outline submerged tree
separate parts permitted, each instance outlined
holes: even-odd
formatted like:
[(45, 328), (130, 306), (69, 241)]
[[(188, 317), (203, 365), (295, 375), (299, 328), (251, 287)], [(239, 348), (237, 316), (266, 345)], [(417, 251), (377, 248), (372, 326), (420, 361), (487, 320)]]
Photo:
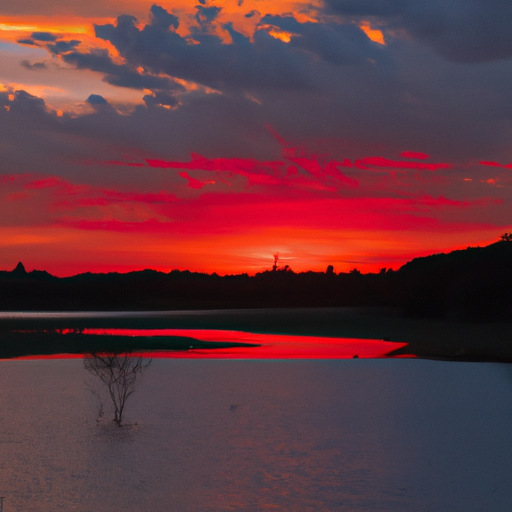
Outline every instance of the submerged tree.
[[(84, 367), (87, 371), (96, 376), (105, 384), (107, 388), (114, 407), (114, 417), (113, 421), (120, 427), (122, 423), (124, 411), (127, 399), (134, 393), (138, 376), (151, 364), (151, 359), (148, 360), (139, 355), (132, 354), (128, 353), (118, 354), (111, 353), (105, 354), (93, 354), (84, 356)], [(102, 406), (100, 401), (100, 417), (102, 414)]]

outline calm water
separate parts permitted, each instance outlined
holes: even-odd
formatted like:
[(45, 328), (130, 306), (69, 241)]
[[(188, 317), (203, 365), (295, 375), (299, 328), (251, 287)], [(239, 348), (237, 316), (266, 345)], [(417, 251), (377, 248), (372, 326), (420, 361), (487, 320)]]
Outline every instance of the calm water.
[(79, 360), (0, 361), (0, 496), (5, 496), (4, 512), (56, 511), (103, 512), (316, 511), (512, 511), (512, 372), (508, 365), (399, 359), (393, 360), (247, 360), (155, 359), (127, 404), (126, 421), (136, 426), (120, 430), (110, 426), (108, 406), (103, 417), (97, 422), (98, 402), (92, 391), (101, 389)]

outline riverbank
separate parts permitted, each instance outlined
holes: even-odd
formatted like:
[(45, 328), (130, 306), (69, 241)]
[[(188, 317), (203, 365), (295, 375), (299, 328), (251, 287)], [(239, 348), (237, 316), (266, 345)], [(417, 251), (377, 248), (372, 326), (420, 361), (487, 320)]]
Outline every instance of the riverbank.
[[(188, 337), (171, 339), (138, 339), (134, 337), (106, 338), (78, 336), (80, 332), (88, 328), (149, 330), (160, 329), (189, 329), (234, 330), (254, 333), (370, 339), (407, 343), (407, 346), (397, 349), (390, 344), (390, 353), (395, 356), (410, 355), (419, 357), (453, 360), (512, 362), (512, 323), (484, 323), (462, 322), (432, 319), (418, 319), (404, 318), (399, 311), (388, 308), (291, 308), (283, 309), (210, 310), (200, 311), (144, 312), (128, 312), (0, 313), (0, 357), (14, 357), (21, 346), (24, 334), (32, 332), (32, 340), (19, 355), (29, 355), (36, 345), (45, 348), (44, 354), (61, 353), (63, 337), (56, 337), (55, 332), (61, 333), (67, 330), (75, 331), (75, 353), (114, 348), (141, 348), (140, 343), (148, 350), (187, 350), (191, 348), (227, 348), (219, 345), (207, 346), (203, 342)], [(66, 344), (73, 339), (66, 337)]]

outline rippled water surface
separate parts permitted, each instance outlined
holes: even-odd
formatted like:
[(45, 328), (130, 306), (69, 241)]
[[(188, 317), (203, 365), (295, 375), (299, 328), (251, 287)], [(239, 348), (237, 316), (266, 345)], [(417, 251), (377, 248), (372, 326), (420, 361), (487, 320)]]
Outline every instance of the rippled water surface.
[(4, 496), (4, 512), (95, 511), (105, 512), (232, 511), (448, 511), (512, 511), (512, 374), (509, 366), (489, 363), (459, 363), (419, 360), (244, 360), (154, 359), (127, 405), (125, 421), (132, 426), (120, 429), (113, 426), (108, 401), (104, 401), (104, 416), (98, 419), (99, 382), (86, 372), (80, 359), (66, 360), (0, 361), (0, 496)]

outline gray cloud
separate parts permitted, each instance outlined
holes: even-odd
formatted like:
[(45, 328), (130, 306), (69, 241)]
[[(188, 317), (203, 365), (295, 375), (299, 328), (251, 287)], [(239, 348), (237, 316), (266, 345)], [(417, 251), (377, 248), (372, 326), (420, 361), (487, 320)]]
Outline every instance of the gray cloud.
[(21, 39), (17, 41), (19, 44), (35, 46), (38, 46), (36, 42), (32, 39)]
[(339, 65), (358, 64), (369, 58), (379, 59), (382, 54), (378, 44), (372, 42), (358, 26), (350, 24), (299, 23), (293, 16), (272, 16), (266, 15), (261, 20), (259, 26), (272, 25), (296, 35), (296, 37), (292, 37), (288, 46), (306, 51), (328, 62)]
[[(266, 17), (255, 33), (253, 42), (235, 30), (230, 22), (223, 26), (231, 36), (233, 44), (224, 44), (220, 38), (204, 29), (193, 30), (191, 37), (197, 44), (193, 44), (175, 32), (177, 24), (159, 23), (162, 18), (169, 15), (162, 7), (152, 6), (152, 21), (139, 30), (134, 17), (125, 15), (118, 17), (117, 24), (95, 25), (96, 36), (112, 43), (130, 66), (142, 66), (155, 74), (165, 73), (169, 76), (196, 82), (221, 91), (296, 90), (310, 90), (312, 86), (310, 78), (318, 59), (338, 65), (359, 64), (368, 58), (377, 59), (381, 56), (376, 46), (356, 25), (330, 25), (309, 23), (301, 24), (291, 17)], [(291, 44), (287, 44), (267, 34), (266, 23), (284, 28), (292, 24), (295, 36)], [(218, 14), (220, 8), (206, 7), (197, 6), (199, 20), (202, 25), (210, 23)]]
[(442, 56), (452, 61), (468, 63), (483, 62), (512, 57), (512, 33), (510, 26), (512, 19), (512, 3), (508, 0), (331, 0), (325, 0), (325, 4), (334, 12), (346, 16), (382, 18), (391, 28), (405, 28), (414, 38), (431, 46)]
[(31, 38), (21, 39), (17, 41), (19, 44), (42, 47), (46, 48), (51, 53), (54, 55), (58, 55), (73, 51), (77, 46), (81, 44), (81, 40), (57, 40), (57, 38), (50, 33), (38, 32), (31, 33)]
[(254, 44), (248, 45), (226, 45), (216, 36), (200, 32), (194, 33), (193, 37), (200, 44), (191, 44), (172, 29), (164, 30), (153, 22), (141, 29), (137, 28), (135, 18), (128, 16), (119, 16), (116, 25), (111, 24), (95, 26), (97, 37), (111, 42), (128, 63), (134, 66), (143, 66), (155, 74), (165, 73), (170, 76), (196, 82), (215, 89), (225, 90), (271, 88), (304, 88), (308, 85), (301, 70), (303, 59), (288, 50), (285, 44), (266, 34), (258, 34)]
[(105, 74), (104, 81), (113, 85), (137, 89), (175, 90), (173, 91), (184, 90), (183, 86), (168, 78), (139, 72), (131, 66), (114, 63), (107, 50), (94, 49), (87, 53), (73, 52), (62, 55), (62, 59), (66, 62), (75, 66), (79, 69), (87, 69)]
[(48, 44), (47, 47), (51, 53), (57, 55), (72, 51), (82, 42), (79, 40), (72, 40), (68, 41), (60, 40), (52, 44)]
[(101, 95), (91, 94), (86, 100), (89, 104), (94, 105), (106, 105), (108, 104), (107, 100), (102, 97)]
[(196, 6), (197, 11), (195, 18), (199, 24), (208, 24), (212, 23), (221, 11), (221, 8), (215, 6), (211, 6), (205, 7), (203, 5)]
[(143, 99), (145, 103), (148, 107), (155, 106), (167, 106), (174, 107), (178, 105), (178, 101), (174, 95), (164, 92), (154, 92), (153, 94), (144, 96)]
[(25, 68), (31, 70), (42, 70), (47, 68), (47, 67), (46, 63), (42, 62), (31, 63), (27, 60), (22, 60), (20, 64)]
[(152, 19), (151, 24), (160, 28), (165, 31), (172, 27), (175, 31), (179, 26), (179, 19), (175, 16), (171, 14), (161, 7), (162, 6), (154, 5), (150, 8)]
[[(151, 21), (141, 28), (132, 16), (121, 16), (116, 23), (95, 27), (99, 36), (112, 42), (125, 60), (123, 64), (114, 63), (108, 52), (98, 50), (81, 53), (76, 50), (60, 54), (60, 58), (82, 69), (92, 69), (103, 74), (106, 81), (127, 87), (152, 89), (143, 99), (146, 103), (123, 115), (106, 103), (88, 101), (97, 110), (86, 115), (56, 117), (35, 97), (22, 95), (5, 104), (11, 112), (0, 109), (4, 123), (1, 141), (17, 155), (7, 160), (11, 169), (45, 168), (49, 173), (78, 174), (76, 159), (88, 159), (93, 151), (97, 159), (114, 160), (133, 150), (150, 158), (187, 160), (192, 151), (210, 157), (252, 157), (266, 159), (279, 158), (281, 148), (264, 127), (270, 124), (287, 140), (340, 159), (379, 156), (394, 158), (403, 150), (422, 151), (441, 161), (495, 160), (510, 163), (510, 138), (512, 134), (512, 98), (509, 92), (508, 78), (512, 73), (512, 60), (499, 60), (467, 66), (455, 65), (424, 46), (403, 38), (389, 38), (386, 47), (373, 43), (352, 23), (299, 23), (291, 16), (266, 16), (257, 29), (252, 42), (228, 24), (224, 25), (235, 43), (227, 45), (211, 34), (194, 35), (196, 45), (176, 33), (178, 19), (163, 9), (153, 7)], [(184, 92), (170, 77), (184, 78), (218, 89), (224, 94), (207, 94), (201, 89)], [(267, 31), (266, 24), (296, 34), (288, 44), (272, 38)], [(32, 141), (30, 154), (22, 154), (27, 140)], [(136, 70), (139, 65), (146, 70), (142, 74)], [(454, 168), (451, 174), (467, 172)], [(361, 0), (360, 9), (370, 4)]]
[(32, 39), (39, 41), (48, 42), (52, 42), (57, 40), (57, 36), (51, 33), (47, 32), (33, 32), (31, 35)]

